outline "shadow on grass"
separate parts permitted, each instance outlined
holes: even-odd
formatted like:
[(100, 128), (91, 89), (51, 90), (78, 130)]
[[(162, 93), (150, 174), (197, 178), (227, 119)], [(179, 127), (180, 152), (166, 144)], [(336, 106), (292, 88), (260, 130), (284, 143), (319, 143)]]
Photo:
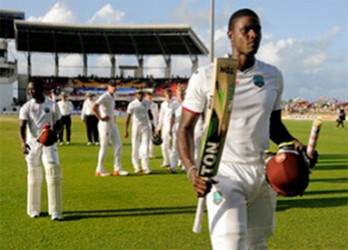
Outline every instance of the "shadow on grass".
[[(343, 162), (330, 162), (330, 165), (328, 165), (324, 163), (324, 165), (321, 161), (314, 169), (314, 171), (327, 170), (348, 170), (348, 161), (347, 163)], [(331, 165), (332, 164), (337, 164), (335, 165)]]
[(347, 193), (348, 195), (348, 189), (344, 189), (342, 190), (326, 190), (310, 191), (306, 191), (304, 195), (315, 195), (332, 194), (336, 194)]
[(137, 208), (121, 209), (99, 210), (91, 210), (69, 211), (64, 211), (64, 221), (71, 221), (84, 219), (97, 218), (123, 217), (146, 216), (166, 215), (179, 214), (194, 214), (196, 210), (196, 206), (182, 206), (180, 207), (159, 207)]
[(309, 181), (311, 182), (324, 182), (339, 183), (348, 183), (348, 178), (314, 178)]
[(348, 169), (348, 154), (328, 154), (326, 155), (320, 155), (317, 167), (316, 166), (315, 171), (320, 170), (339, 170)]
[(348, 160), (348, 154), (322, 154), (324, 155), (319, 155), (319, 161), (324, 160), (328, 160), (333, 159), (338, 160), (336, 159), (344, 160)]
[(296, 208), (325, 208), (343, 206), (347, 206), (348, 202), (348, 197), (339, 197), (335, 198), (328, 198), (306, 199), (294, 199), (278, 200), (277, 202), (277, 206), (276, 211), (285, 211), (289, 209)]

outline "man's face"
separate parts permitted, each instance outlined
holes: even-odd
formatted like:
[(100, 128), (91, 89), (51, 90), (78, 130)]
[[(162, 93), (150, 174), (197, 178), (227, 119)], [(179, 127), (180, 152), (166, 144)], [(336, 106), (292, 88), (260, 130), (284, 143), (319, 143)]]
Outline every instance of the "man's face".
[(166, 92), (164, 93), (165, 99), (166, 101), (170, 101), (172, 97), (172, 93), (168, 92)]
[(116, 91), (117, 87), (115, 86), (108, 85), (108, 91), (112, 94), (116, 93)]
[(153, 98), (154, 97), (150, 95), (146, 95), (145, 99), (150, 102), (152, 102)]
[(143, 94), (141, 93), (136, 93), (136, 98), (140, 101), (142, 101), (143, 97)]
[(262, 35), (261, 34), (261, 26), (258, 18), (251, 16), (245, 16), (239, 18), (235, 20), (234, 25), (228, 33), (229, 38), (231, 42), (234, 52), (245, 55), (254, 55), (257, 53), (261, 40)]
[(32, 98), (37, 99), (41, 97), (42, 95), (42, 89), (38, 86), (39, 85), (32, 82), (29, 82), (28, 87), (27, 86), (28, 93)]

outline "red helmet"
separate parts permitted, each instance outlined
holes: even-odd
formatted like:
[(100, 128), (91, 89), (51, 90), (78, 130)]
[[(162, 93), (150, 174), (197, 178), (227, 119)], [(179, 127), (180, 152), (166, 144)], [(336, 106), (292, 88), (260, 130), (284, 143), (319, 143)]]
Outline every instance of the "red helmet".
[(280, 149), (277, 154), (269, 159), (266, 165), (266, 176), (267, 180), (272, 188), (280, 195), (285, 196), (292, 196), (303, 195), (303, 194), (309, 183), (309, 176), (310, 172), (308, 167), (305, 162), (301, 154), (292, 147), (292, 148), (288, 146)]

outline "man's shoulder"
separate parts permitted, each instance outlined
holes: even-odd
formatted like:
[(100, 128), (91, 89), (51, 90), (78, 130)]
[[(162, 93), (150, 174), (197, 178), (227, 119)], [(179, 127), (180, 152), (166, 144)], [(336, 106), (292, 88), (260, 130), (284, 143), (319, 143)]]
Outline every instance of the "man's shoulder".
[(52, 105), (56, 102), (46, 97), (45, 98), (44, 104), (45, 103), (51, 105)]
[(276, 66), (265, 62), (260, 60), (257, 60), (257, 65), (258, 70), (262, 71), (275, 73), (277, 74), (281, 74), (281, 72)]
[(26, 102), (21, 106), (20, 111), (22, 111), (22, 112), (29, 109), (32, 103), (32, 100), (34, 99), (32, 99)]
[(193, 74), (192, 76), (208, 75), (212, 73), (214, 68), (214, 64), (212, 63), (210, 63), (206, 65), (198, 68)]
[(107, 99), (109, 95), (108, 96), (108, 92), (104, 92), (104, 93), (100, 95), (97, 99), (97, 101), (100, 100)]

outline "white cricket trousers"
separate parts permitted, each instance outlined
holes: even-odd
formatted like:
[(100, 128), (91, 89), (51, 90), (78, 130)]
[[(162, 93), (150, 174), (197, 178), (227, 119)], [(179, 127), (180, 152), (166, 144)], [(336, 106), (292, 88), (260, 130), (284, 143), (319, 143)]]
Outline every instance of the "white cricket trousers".
[(102, 172), (100, 173), (106, 172), (104, 166), (105, 159), (108, 153), (109, 143), (111, 143), (113, 149), (114, 167), (113, 165), (114, 171), (122, 170), (121, 156), (122, 152), (122, 142), (120, 136), (118, 127), (116, 123), (112, 119), (106, 122), (104, 121), (99, 121), (98, 126), (99, 135), (100, 139), (100, 148), (98, 156), (98, 161), (97, 165), (96, 172)]
[(215, 178), (219, 183), (213, 187), (211, 191), (207, 196), (207, 203), (211, 241), (214, 250), (230, 250), (263, 249), (267, 249), (267, 241), (273, 232), (274, 228), (274, 220), (276, 204), (276, 194), (270, 187), (265, 179), (264, 163), (257, 163), (252, 165), (248, 165), (232, 163), (220, 163), (219, 172)]
[(162, 165), (165, 166), (170, 166), (171, 164), (171, 158), (172, 142), (172, 138), (169, 133), (170, 129), (170, 125), (165, 124), (162, 129), (162, 134), (161, 132), (162, 140), (161, 149), (162, 151), (163, 161)]
[(25, 157), (27, 164), (28, 175), (27, 178), (27, 214), (30, 216), (39, 215), (41, 211), (41, 191), (43, 175), (42, 174), (42, 163), (44, 167), (46, 175), (47, 190), (48, 198), (48, 211), (49, 215), (56, 213), (62, 214), (62, 188), (61, 186), (62, 174), (58, 154), (57, 144), (47, 147), (46, 147), (39, 143), (34, 139), (27, 142), (30, 148), (29, 153)]
[(141, 161), (142, 169), (145, 170), (150, 171), (149, 166), (149, 150), (150, 132), (150, 128), (148, 127), (136, 125), (133, 124), (132, 131), (132, 163), (135, 170), (136, 171), (140, 170), (139, 159), (140, 157)]

